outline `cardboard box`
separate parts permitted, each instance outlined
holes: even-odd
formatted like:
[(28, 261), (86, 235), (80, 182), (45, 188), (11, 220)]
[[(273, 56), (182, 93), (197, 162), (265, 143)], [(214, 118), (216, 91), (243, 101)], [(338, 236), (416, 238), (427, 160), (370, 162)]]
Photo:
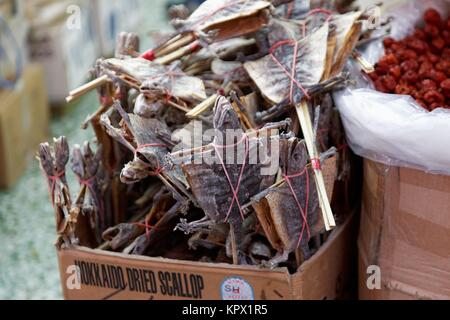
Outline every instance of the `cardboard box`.
[(39, 143), (47, 139), (48, 135), (48, 124), (49, 114), (45, 83), (42, 68), (37, 65), (29, 65), (25, 69), (21, 79), (18, 81), (14, 90), (0, 90), (0, 188), (10, 187), (24, 171), (31, 157), (37, 150)]
[[(58, 249), (58, 254), (61, 282), (65, 299), (73, 300), (82, 299), (161, 299), (244, 300), (328, 299), (347, 298), (352, 267), (352, 252), (354, 217), (350, 215), (346, 222), (333, 231), (328, 240), (314, 256), (300, 267), (297, 273), (292, 275), (284, 268), (269, 270), (251, 266), (236, 266), (225, 264), (215, 264), (127, 255), (75, 246), (70, 248)], [(77, 289), (76, 270), (78, 265), (80, 273), (80, 287)]]
[(89, 77), (89, 71), (94, 65), (96, 60), (100, 55), (100, 47), (98, 43), (95, 22), (95, 15), (93, 11), (93, 5), (91, 1), (41, 1), (35, 0), (27, 4), (27, 14), (31, 22), (31, 31), (29, 41), (30, 60), (39, 63), (44, 66), (49, 98), (52, 104), (59, 104), (63, 102), (69, 91), (74, 89), (83, 84)]
[[(364, 167), (364, 178), (361, 221), (358, 243), (359, 255), (359, 299), (450, 299), (450, 176), (436, 175), (406, 168), (390, 167), (365, 160)], [(381, 290), (369, 290), (366, 283), (368, 278), (367, 269), (370, 265), (380, 266), (381, 275)]]

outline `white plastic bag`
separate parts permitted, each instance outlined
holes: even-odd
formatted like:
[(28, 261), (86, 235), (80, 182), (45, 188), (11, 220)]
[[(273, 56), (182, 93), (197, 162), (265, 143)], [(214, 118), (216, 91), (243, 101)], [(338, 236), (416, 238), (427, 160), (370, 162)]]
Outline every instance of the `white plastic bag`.
[[(358, 70), (353, 70), (353, 74), (358, 79), (356, 88), (348, 88), (334, 94), (335, 103), (340, 112), (350, 146), (355, 153), (363, 157), (392, 166), (402, 166), (415, 168), (430, 172), (450, 175), (450, 110), (440, 109), (429, 112), (420, 107), (411, 96), (388, 94), (378, 92), (372, 89), (372, 84), (362, 77)], [(415, 1), (406, 1), (406, 3), (389, 11), (387, 15), (394, 17), (392, 35), (396, 40), (408, 36), (420, 22), (426, 9), (432, 7), (440, 11), (443, 17), (447, 17), (450, 6), (450, 0), (430, 1)], [(363, 53), (364, 57), (374, 64), (385, 52), (381, 40), (369, 45)], [(354, 69), (354, 65), (349, 68)]]

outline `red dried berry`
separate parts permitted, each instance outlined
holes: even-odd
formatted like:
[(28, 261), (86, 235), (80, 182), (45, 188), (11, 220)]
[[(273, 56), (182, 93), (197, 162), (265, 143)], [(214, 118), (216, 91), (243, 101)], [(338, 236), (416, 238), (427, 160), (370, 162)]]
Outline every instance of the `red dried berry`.
[(406, 84), (398, 84), (395, 89), (395, 93), (397, 94), (408, 95), (411, 93), (414, 88)]
[(436, 90), (431, 90), (427, 92), (426, 92), (423, 97), (425, 101), (429, 104), (435, 103), (444, 104), (445, 100), (445, 97), (440, 93)]
[(430, 8), (431, 9), (427, 9), (424, 14), (424, 19), (427, 24), (433, 24), (431, 25), (441, 26), (442, 22), (443, 22), (441, 16), (437, 10)]
[(417, 28), (416, 28), (413, 34), (414, 37), (421, 40), (426, 40), (427, 36), (425, 32), (424, 31), (424, 30)]
[(441, 58), (437, 55), (430, 52), (427, 52), (426, 54), (429, 61), (434, 64), (435, 63), (437, 63), (440, 59)]
[(416, 38), (412, 38), (408, 43), (408, 47), (415, 51), (416, 53), (420, 54), (426, 52), (429, 48), (428, 44), (424, 41)]
[(399, 79), (401, 77), (402, 73), (402, 69), (399, 65), (395, 65), (390, 68), (388, 73), (396, 79)]
[(389, 48), (396, 42), (393, 38), (389, 37), (387, 37), (383, 39), (383, 44), (385, 48)]
[(408, 83), (415, 84), (419, 79), (419, 75), (415, 72), (416, 71), (410, 70), (406, 72), (405, 73), (402, 77), (402, 79), (406, 80)]
[(447, 76), (450, 76), (450, 60), (445, 60), (441, 59), (438, 63), (435, 64), (435, 69), (439, 71), (441, 71), (447, 74)]
[(435, 82), (440, 84), (442, 82), (446, 80), (447, 78), (446, 74), (441, 71), (438, 71), (434, 69), (432, 69), (429, 73), (429, 78), (430, 78), (435, 81)]
[(430, 24), (426, 24), (424, 30), (427, 35), (431, 38), (434, 38), (440, 35), (438, 34), (440, 33), (439, 29), (436, 25)]
[(448, 100), (449, 98), (450, 100), (450, 79), (445, 79), (447, 80), (442, 81), (440, 85), (442, 92)]
[(379, 62), (381, 64), (391, 65), (395, 65), (399, 63), (399, 62), (397, 58), (394, 54), (388, 54), (381, 58)]
[(421, 82), (422, 91), (423, 90), (433, 90), (437, 89), (437, 85), (436, 84), (433, 80), (429, 79), (426, 79)]
[(390, 75), (386, 75), (382, 77), (381, 76), (382, 82), (383, 84), (386, 89), (390, 92), (394, 92), (396, 87), (397, 83), (396, 79), (392, 76)]
[(411, 89), (410, 95), (416, 99), (422, 99), (423, 97), (422, 92), (420, 90), (414, 89), (412, 91)]
[(419, 76), (426, 78), (429, 74), (430, 72), (433, 68), (434, 67), (432, 63), (428, 61), (425, 61), (420, 65), (419, 70), (418, 72)]
[(450, 48), (445, 48), (442, 53), (441, 55), (441, 59), (448, 60), (450, 60)]
[(420, 99), (416, 99), (416, 101), (419, 105), (425, 109), (428, 109), (428, 107), (426, 103), (422, 100)]
[(387, 74), (389, 70), (390, 66), (386, 64), (382, 64), (379, 63), (375, 64), (375, 69), (376, 73), (380, 76)]
[(444, 30), (442, 33), (442, 38), (444, 39), (445, 43), (446, 46), (450, 46), (450, 31), (448, 30)]
[(388, 93), (388, 91), (384, 86), (383, 82), (381, 78), (378, 78), (374, 83), (374, 85), (377, 91), (383, 92), (384, 93)]
[(432, 40), (432, 50), (437, 53), (440, 53), (442, 51), (446, 44), (445, 41), (441, 37), (437, 37)]
[(378, 75), (377, 72), (372, 72), (367, 74), (372, 81), (376, 81), (378, 79)]
[(417, 71), (419, 67), (419, 63), (415, 60), (407, 60), (403, 62), (402, 61), (401, 65), (400, 65), (403, 72), (406, 72), (410, 70)]

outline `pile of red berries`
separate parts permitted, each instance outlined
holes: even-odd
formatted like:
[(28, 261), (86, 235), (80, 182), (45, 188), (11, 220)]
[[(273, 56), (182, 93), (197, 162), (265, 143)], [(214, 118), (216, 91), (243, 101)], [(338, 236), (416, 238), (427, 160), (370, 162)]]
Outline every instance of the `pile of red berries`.
[(439, 107), (450, 108), (450, 18), (443, 20), (439, 13), (433, 9), (429, 9), (424, 13), (425, 28), (415, 28), (414, 33), (399, 41), (393, 39), (389, 37), (384, 39), (385, 54), (375, 66), (375, 72), (368, 74), (374, 83), (377, 90), (386, 93), (392, 93), (410, 95), (422, 106), (430, 111)]

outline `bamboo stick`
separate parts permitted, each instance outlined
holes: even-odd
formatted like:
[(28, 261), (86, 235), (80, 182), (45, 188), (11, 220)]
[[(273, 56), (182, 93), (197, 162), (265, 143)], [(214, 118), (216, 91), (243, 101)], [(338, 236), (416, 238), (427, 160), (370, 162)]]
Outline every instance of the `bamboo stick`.
[(170, 64), (172, 62), (179, 59), (188, 54), (194, 52), (201, 47), (199, 41), (195, 41), (190, 44), (179, 49), (169, 54), (159, 58), (155, 60), (155, 62), (164, 65)]
[(109, 80), (107, 75), (104, 75), (100, 77), (95, 79), (94, 80), (83, 85), (78, 88), (71, 91), (70, 90), (69, 96), (66, 97), (66, 102), (69, 103), (77, 99), (88, 92), (95, 89), (100, 86), (103, 85)]
[(195, 118), (202, 114), (208, 110), (212, 107), (213, 107), (218, 96), (217, 94), (214, 94), (208, 98), (195, 107), (193, 109), (186, 113), (187, 118)]
[(359, 52), (355, 51), (353, 51), (352, 56), (358, 63), (360, 65), (364, 72), (368, 74), (374, 72), (375, 70), (373, 65), (365, 59), (362, 56)]
[[(296, 105), (296, 111), (298, 116), (305, 140), (309, 154), (312, 159), (319, 159), (320, 156), (314, 143), (314, 136), (311, 121), (310, 115), (308, 109), (308, 105), (304, 99), (300, 104)], [(326, 190), (324, 179), (321, 169), (313, 167), (315, 180), (318, 193), (319, 200), (319, 204), (321, 208), (324, 222), (327, 232), (336, 226), (336, 225)]]
[(155, 54), (156, 58), (158, 58), (164, 56), (173, 52), (193, 42), (196, 38), (194, 34), (192, 32), (181, 37), (175, 41), (166, 45), (166, 46), (159, 49), (155, 50)]
[(169, 100), (170, 101), (167, 101), (168, 104), (173, 107), (185, 113), (187, 113), (191, 111), (191, 109), (184, 107)]
[(232, 223), (230, 223), (230, 238), (232, 253), (233, 264), (236, 265), (240, 264), (239, 263), (238, 256), (236, 239), (234, 227)]

